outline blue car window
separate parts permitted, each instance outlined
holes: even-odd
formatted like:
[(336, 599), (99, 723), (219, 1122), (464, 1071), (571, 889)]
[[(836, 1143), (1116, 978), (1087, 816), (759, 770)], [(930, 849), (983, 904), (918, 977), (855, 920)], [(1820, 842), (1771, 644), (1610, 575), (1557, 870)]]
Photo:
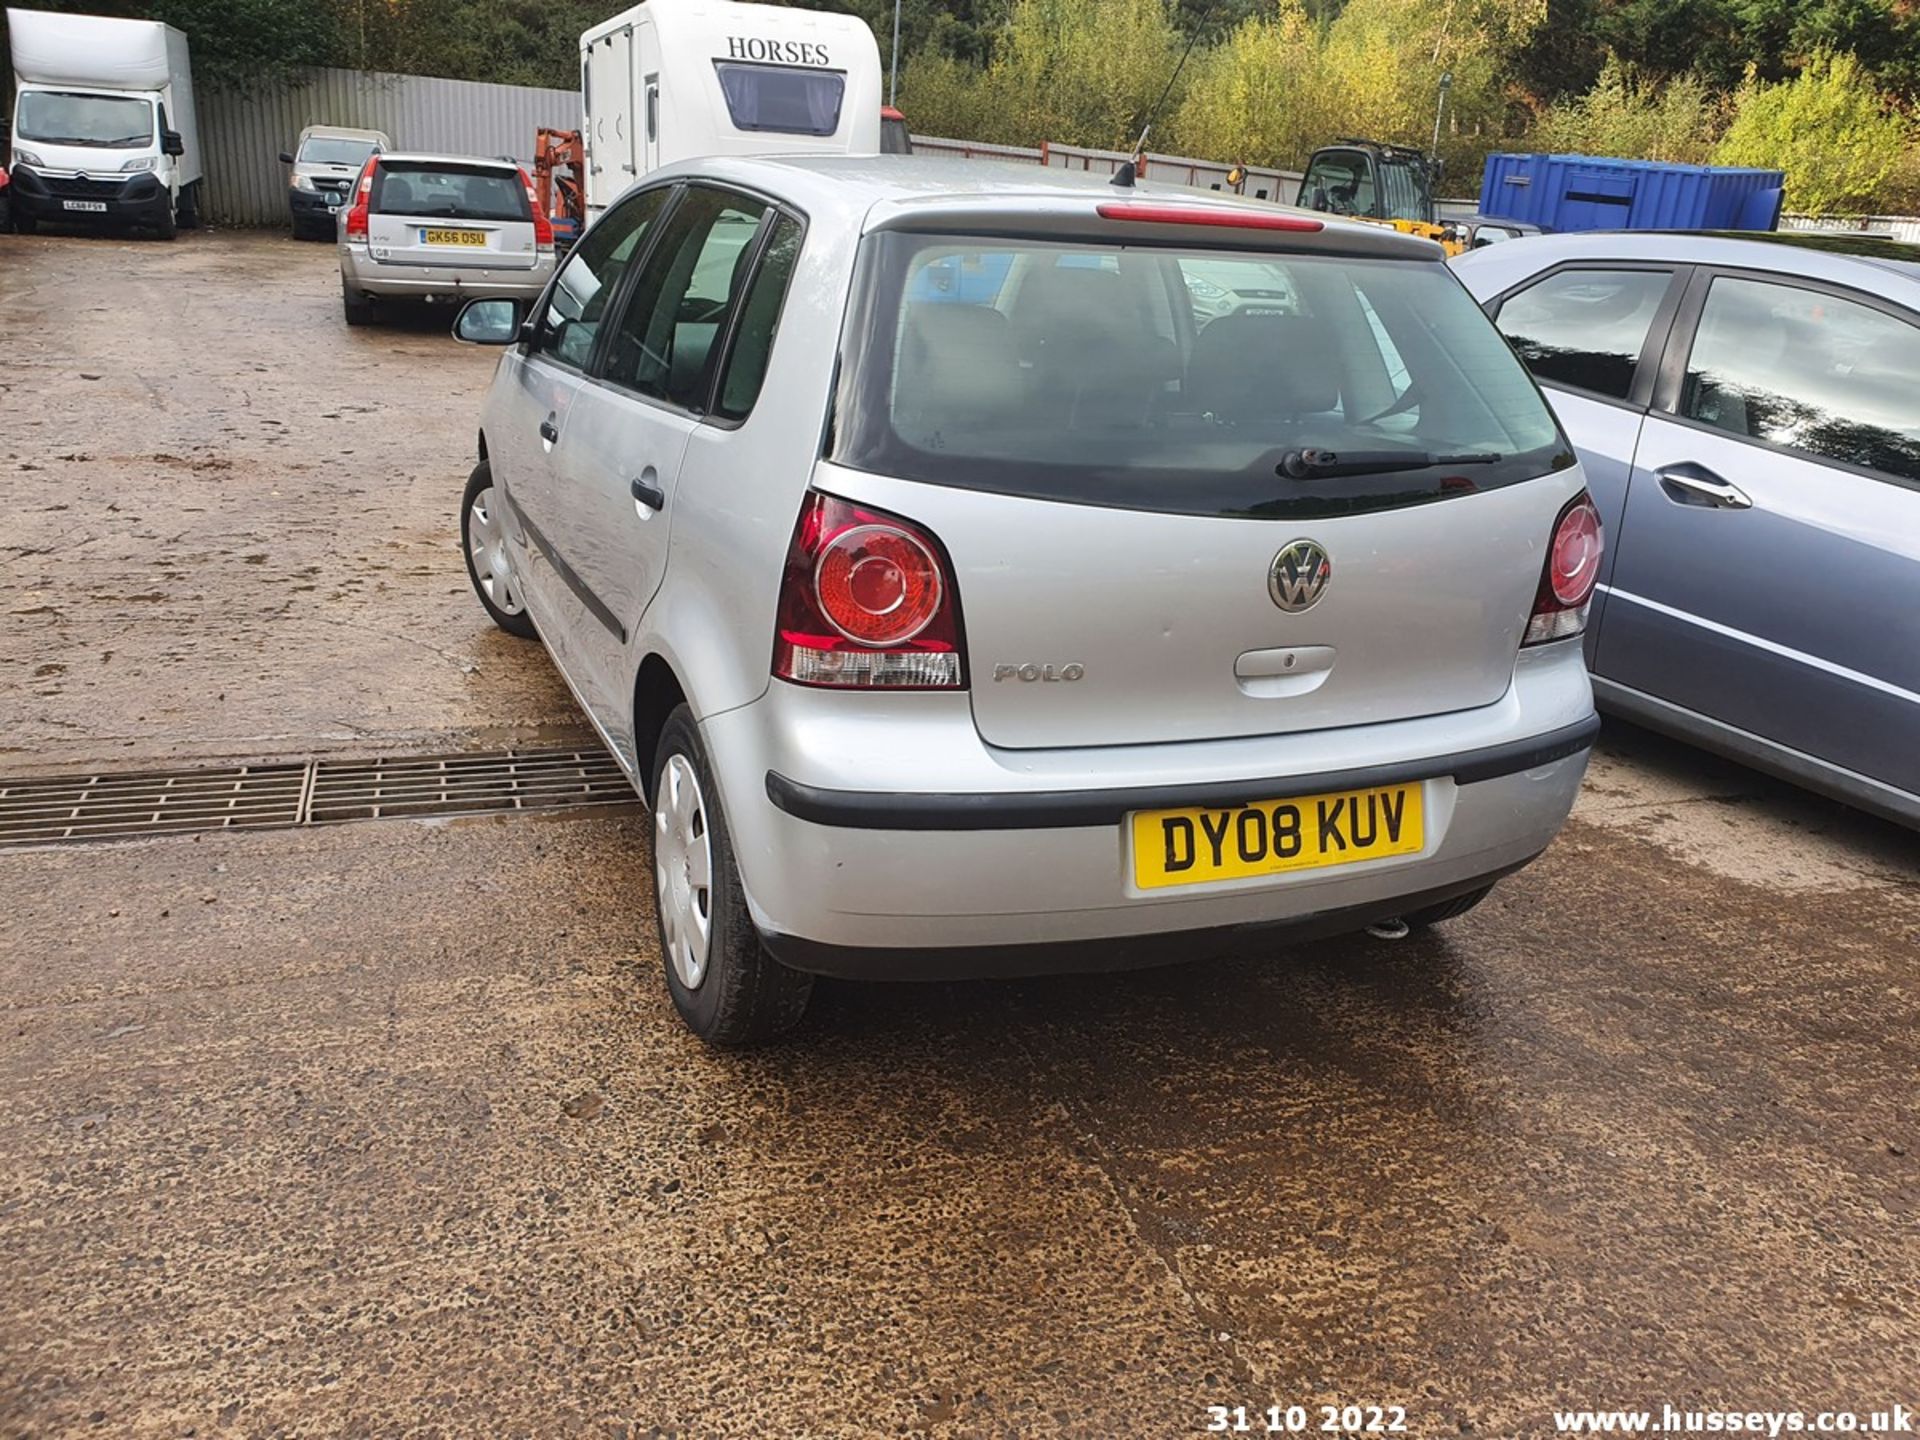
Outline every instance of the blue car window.
[(1791, 285), (1722, 276), (1713, 281), (1701, 317), (1682, 392), (1682, 414), (1691, 419), (1775, 446), (1847, 463), (1910, 481), (1920, 481), (1920, 393), (1913, 378), (1920, 373), (1920, 329), (1874, 307)]
[(1671, 277), (1667, 271), (1576, 269), (1558, 271), (1504, 301), (1496, 322), (1536, 377), (1619, 400), (1628, 398), (1641, 350)]

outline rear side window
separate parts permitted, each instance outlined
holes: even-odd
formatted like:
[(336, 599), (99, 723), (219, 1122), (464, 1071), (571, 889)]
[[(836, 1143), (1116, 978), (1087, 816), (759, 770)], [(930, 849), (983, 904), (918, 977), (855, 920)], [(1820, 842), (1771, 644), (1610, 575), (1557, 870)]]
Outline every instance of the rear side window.
[(1496, 323), (1531, 370), (1542, 380), (1564, 384), (1610, 398), (1628, 399), (1641, 351), (1672, 277), (1669, 271), (1576, 269), (1558, 271), (1508, 298), (1501, 306)]
[[(881, 232), (863, 248), (859, 300), (849, 314), (832, 458), (855, 469), (976, 489), (1175, 513), (1301, 518), (1393, 508), (1523, 481), (1573, 463), (1568, 447), (1524, 368), (1441, 262), (980, 239)], [(1362, 471), (1322, 475), (1300, 461), (1304, 453), (1331, 451)]]
[(1757, 280), (1720, 276), (1712, 281), (1691, 352), (1682, 393), (1682, 414), (1691, 419), (1775, 446), (1870, 469), (1911, 482), (1920, 482), (1920, 397), (1913, 378), (1920, 373), (1920, 329), (1878, 309), (1822, 292)]
[(663, 229), (634, 285), (608, 349), (604, 375), (607, 380), (639, 394), (697, 412), (705, 411), (718, 344), (735, 297), (739, 294), (767, 206), (762, 202), (721, 190), (691, 186)]
[(756, 401), (765, 376), (786, 293), (799, 252), (802, 230), (799, 222), (790, 216), (780, 215), (744, 300), (714, 411), (726, 419), (744, 419)]
[(383, 162), (378, 169), (369, 207), (375, 214), (488, 221), (532, 221), (525, 185), (517, 174), (489, 167)]
[(816, 136), (830, 136), (837, 131), (845, 86), (845, 74), (825, 70), (716, 60), (715, 67), (733, 124), (741, 130)]

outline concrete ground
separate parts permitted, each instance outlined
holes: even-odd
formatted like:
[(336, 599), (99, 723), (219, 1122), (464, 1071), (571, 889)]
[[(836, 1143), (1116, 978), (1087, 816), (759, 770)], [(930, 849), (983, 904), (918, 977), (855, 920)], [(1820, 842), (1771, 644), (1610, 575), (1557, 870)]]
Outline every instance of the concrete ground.
[[(1348, 940), (1167, 971), (1011, 985), (823, 987), (791, 1043), (746, 1057), (709, 1054), (680, 1029), (660, 982), (638, 812), (319, 828), (0, 854), (0, 1435), (1170, 1436), (1203, 1433), (1209, 1404), (1404, 1405), (1411, 1435), (1550, 1435), (1554, 1406), (1857, 1409), (1920, 1401), (1920, 865), (1914, 836), (1646, 734), (1611, 725), (1564, 838), (1472, 915), (1415, 941)], [(467, 593), (452, 524), (491, 356), (454, 347), (435, 325), (347, 332), (327, 250), (270, 236), (194, 234), (174, 244), (0, 235), (0, 467), (10, 504), (0, 557), (0, 775), (230, 757), (444, 749), (581, 733), (542, 652), (492, 632)]]

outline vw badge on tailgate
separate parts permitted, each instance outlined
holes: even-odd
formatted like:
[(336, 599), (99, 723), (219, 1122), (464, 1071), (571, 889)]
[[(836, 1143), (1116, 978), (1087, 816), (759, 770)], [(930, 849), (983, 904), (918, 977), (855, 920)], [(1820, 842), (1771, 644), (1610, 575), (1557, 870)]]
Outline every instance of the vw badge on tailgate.
[(1286, 612), (1300, 612), (1311, 608), (1325, 591), (1331, 577), (1331, 562), (1325, 550), (1314, 540), (1297, 539), (1284, 546), (1274, 558), (1268, 575), (1268, 589), (1274, 604)]

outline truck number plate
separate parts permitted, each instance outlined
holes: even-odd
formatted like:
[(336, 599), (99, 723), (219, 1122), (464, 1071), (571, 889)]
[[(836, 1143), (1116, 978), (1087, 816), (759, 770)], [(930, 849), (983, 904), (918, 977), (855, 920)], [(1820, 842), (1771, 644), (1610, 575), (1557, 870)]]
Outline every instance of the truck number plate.
[(105, 202), (99, 201), (77, 200), (70, 199), (63, 201), (63, 209), (73, 211), (97, 213), (105, 213), (107, 207)]

